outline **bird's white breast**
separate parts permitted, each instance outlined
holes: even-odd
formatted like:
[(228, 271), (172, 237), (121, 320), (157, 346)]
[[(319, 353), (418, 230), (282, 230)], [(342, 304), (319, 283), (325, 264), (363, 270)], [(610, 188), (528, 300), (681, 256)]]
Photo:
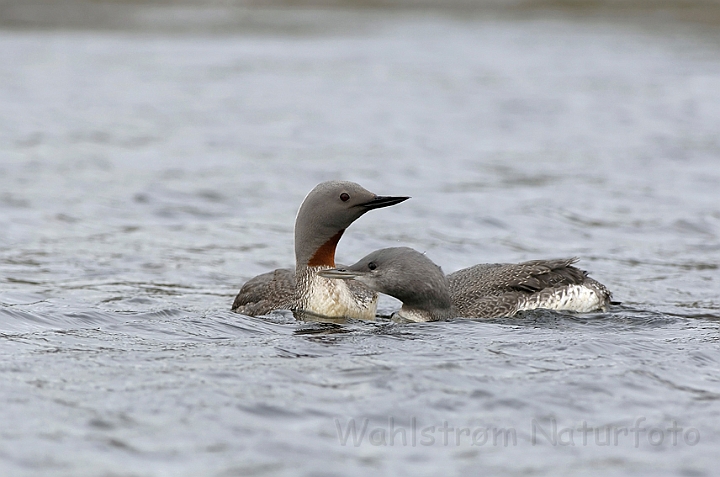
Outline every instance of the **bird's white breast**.
[(299, 308), (317, 314), (329, 317), (346, 317), (366, 320), (375, 318), (377, 303), (377, 297), (370, 299), (359, 297), (350, 289), (344, 280), (328, 279), (319, 276), (316, 271), (309, 271), (298, 282), (305, 290), (299, 290)]

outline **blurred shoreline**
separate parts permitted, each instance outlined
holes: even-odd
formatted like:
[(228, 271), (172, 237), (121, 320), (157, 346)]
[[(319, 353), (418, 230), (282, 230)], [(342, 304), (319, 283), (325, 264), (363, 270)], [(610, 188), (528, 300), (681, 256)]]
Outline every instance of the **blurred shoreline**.
[(223, 0), (184, 0), (178, 1), (158, 0), (0, 0), (0, 29), (42, 29), (121, 30), (152, 32), (208, 32), (259, 31), (281, 29), (287, 32), (334, 28), (340, 32), (354, 25), (342, 13), (365, 14), (373, 18), (410, 13), (414, 14), (437, 13), (452, 15), (491, 16), (538, 16), (555, 15), (585, 17), (602, 17), (635, 21), (678, 21), (711, 25), (720, 24), (720, 0), (445, 0)]

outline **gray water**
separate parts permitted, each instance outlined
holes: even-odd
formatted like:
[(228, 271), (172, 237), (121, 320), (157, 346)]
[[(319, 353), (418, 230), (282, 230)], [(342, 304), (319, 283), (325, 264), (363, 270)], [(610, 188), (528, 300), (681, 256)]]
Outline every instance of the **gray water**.
[[(717, 475), (720, 434), (720, 303), (718, 299), (720, 247), (720, 36), (689, 25), (559, 17), (487, 17), (348, 12), (323, 17), (328, 26), (212, 33), (153, 33), (101, 30), (1, 30), (0, 37), (0, 474), (9, 476), (492, 475)], [(343, 326), (297, 322), (288, 312), (253, 318), (228, 312), (242, 282), (271, 268), (293, 265), (293, 220), (300, 201), (317, 182), (334, 178), (357, 181), (375, 193), (412, 195), (404, 204), (368, 214), (351, 226), (339, 244), (338, 261), (349, 263), (382, 246), (409, 245), (425, 252), (448, 272), (477, 263), (574, 256), (623, 303), (607, 312), (581, 315), (538, 311), (513, 319), (410, 324), (355, 322)], [(379, 312), (389, 314), (398, 302), (383, 296)]]

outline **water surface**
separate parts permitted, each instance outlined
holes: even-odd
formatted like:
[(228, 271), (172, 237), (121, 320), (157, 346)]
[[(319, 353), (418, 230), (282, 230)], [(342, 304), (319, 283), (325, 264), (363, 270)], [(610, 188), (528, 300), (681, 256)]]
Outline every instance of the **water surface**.
[[(680, 24), (649, 25), (573, 18), (504, 18), (348, 12), (327, 18), (353, 27), (181, 34), (110, 31), (0, 30), (0, 400), (0, 466), (4, 475), (114, 475), (155, 476), (436, 474), (573, 475), (712, 475), (717, 467), (720, 421), (718, 268), (720, 264), (720, 53), (718, 37)], [(399, 325), (383, 321), (337, 326), (297, 322), (287, 312), (257, 319), (228, 312), (236, 291), (251, 276), (293, 263), (292, 227), (297, 206), (316, 183), (329, 179), (355, 180), (376, 193), (411, 195), (412, 201), (365, 215), (345, 233), (337, 257), (348, 264), (379, 247), (407, 245), (423, 250), (448, 272), (477, 263), (575, 256), (624, 303), (605, 313), (579, 315), (538, 311), (515, 319)], [(390, 313), (398, 304), (385, 296), (379, 311)]]

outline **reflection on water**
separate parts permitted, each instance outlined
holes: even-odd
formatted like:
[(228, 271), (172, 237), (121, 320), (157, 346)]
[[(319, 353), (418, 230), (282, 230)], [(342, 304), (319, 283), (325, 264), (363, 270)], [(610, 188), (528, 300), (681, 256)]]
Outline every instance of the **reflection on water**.
[[(718, 306), (720, 65), (717, 35), (670, 23), (654, 27), (604, 20), (393, 12), (265, 12), (279, 27), (176, 34), (122, 31), (4, 29), (0, 33), (0, 341), (2, 419), (0, 466), (6, 475), (282, 475), (433, 473), (712, 475), (718, 441)], [(256, 319), (228, 312), (240, 284), (256, 274), (293, 264), (292, 226), (298, 204), (317, 182), (333, 178), (354, 180), (379, 193), (413, 196), (408, 202), (367, 215), (347, 230), (338, 248), (338, 261), (349, 263), (382, 246), (409, 245), (425, 252), (448, 272), (477, 263), (575, 256), (624, 303), (605, 313), (577, 315), (537, 311), (511, 319), (399, 325), (381, 317), (375, 322), (321, 323), (297, 320), (287, 311)], [(434, 444), (388, 442), (391, 423), (411, 434), (413, 421), (418, 430), (433, 427)], [(515, 440), (477, 442), (461, 429), (513, 430)], [(583, 426), (618, 434), (617, 444), (601, 445)], [(367, 426), (365, 437), (342, 439), (350, 421)], [(386, 318), (399, 304), (381, 296), (379, 313)], [(537, 426), (550, 433), (555, 424), (559, 440), (537, 439)], [(148, 11), (176, 13), (153, 4)]]

